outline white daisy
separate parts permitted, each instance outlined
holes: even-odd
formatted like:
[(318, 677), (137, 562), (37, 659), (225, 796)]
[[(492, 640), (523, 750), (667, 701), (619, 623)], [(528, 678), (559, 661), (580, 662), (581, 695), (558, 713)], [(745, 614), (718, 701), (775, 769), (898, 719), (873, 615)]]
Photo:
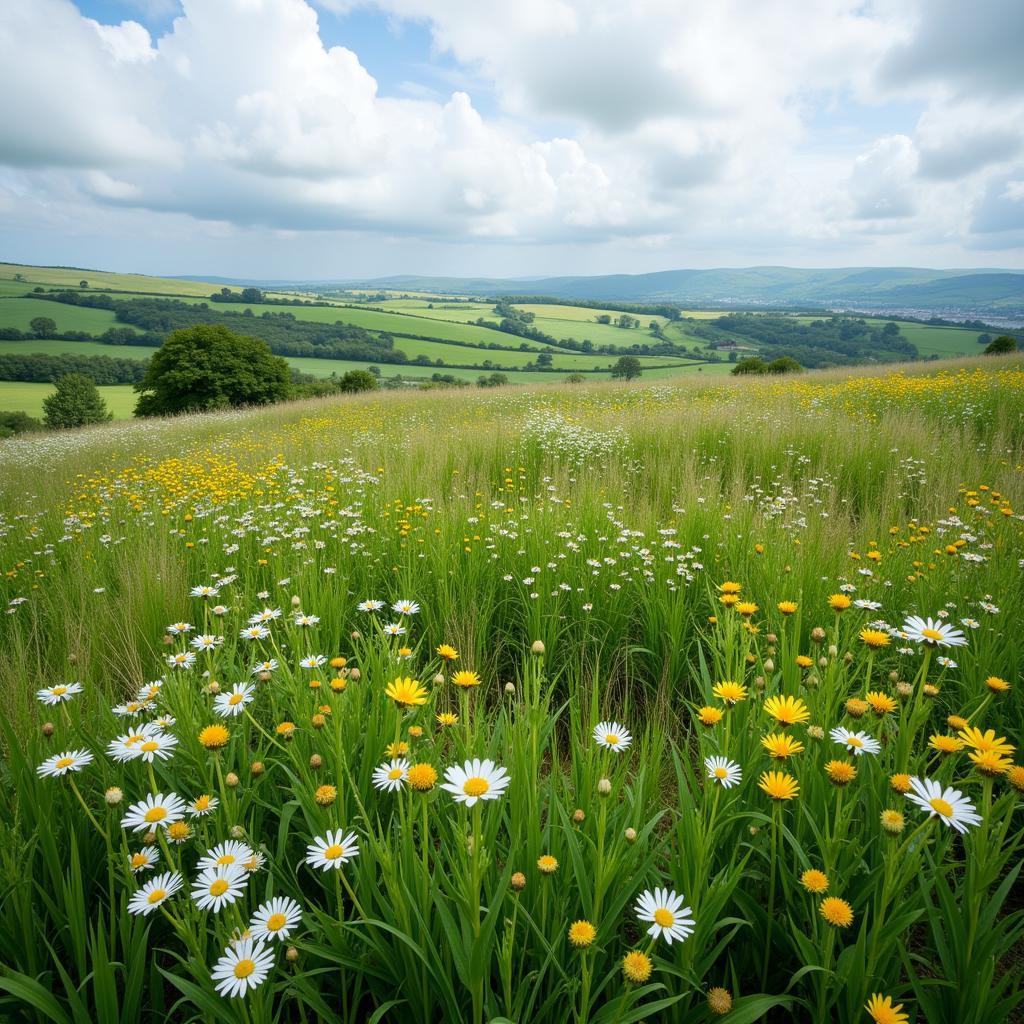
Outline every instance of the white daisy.
[(127, 906), (129, 912), (136, 915), (148, 915), (181, 889), (183, 882), (182, 876), (176, 872), (166, 872), (151, 879), (132, 895)]
[(259, 624), (248, 626), (242, 629), (239, 634), (241, 639), (252, 640), (258, 640), (265, 639), (270, 636), (270, 630), (265, 625)]
[(226, 948), (224, 954), (216, 963), (211, 974), (211, 979), (216, 982), (215, 989), (222, 997), (231, 998), (244, 996), (248, 991), (257, 987), (266, 979), (274, 962), (274, 954), (263, 943), (250, 938), (242, 938), (233, 945)]
[(187, 813), (190, 818), (202, 817), (214, 811), (219, 805), (219, 798), (204, 793), (190, 802), (187, 809)]
[(258, 624), (276, 620), (280, 618), (282, 613), (280, 608), (272, 609), (266, 606), (262, 612), (250, 616), (249, 621), (250, 624)]
[(36, 694), (38, 700), (47, 705), (54, 705), (68, 701), (75, 695), (82, 692), (83, 688), (81, 684), (77, 682), (61, 684), (39, 690)]
[(85, 749), (78, 749), (51, 756), (37, 767), (37, 774), (41, 777), (59, 777), (71, 772), (78, 772), (85, 766), (93, 761), (93, 755)]
[(614, 721), (602, 721), (595, 728), (593, 732), (593, 738), (599, 745), (616, 753), (626, 750), (632, 744), (632, 737), (624, 725)]
[(252, 676), (257, 676), (264, 673), (271, 673), (277, 670), (278, 666), (276, 659), (269, 659), (256, 664), (251, 671)]
[(225, 906), (235, 902), (243, 894), (247, 880), (247, 874), (240, 865), (232, 864), (204, 869), (193, 883), (191, 892), (192, 898), (200, 909), (209, 910), (215, 913)]
[(323, 654), (308, 655), (300, 660), (300, 667), (306, 669), (315, 669), (325, 664), (327, 659)]
[(727, 789), (741, 782), (742, 774), (740, 766), (727, 758), (718, 756), (705, 758), (704, 764), (707, 771), (707, 777)]
[(224, 868), (241, 863), (254, 854), (252, 848), (245, 843), (233, 840), (227, 840), (219, 844), (207, 852), (197, 863), (197, 869), (201, 871), (209, 869)]
[(248, 873), (254, 873), (260, 870), (264, 866), (266, 859), (262, 852), (256, 851), (249, 857), (242, 862), (242, 866)]
[(312, 843), (308, 845), (305, 863), (324, 871), (339, 867), (359, 854), (358, 841), (355, 833), (344, 834), (342, 829), (334, 831), (328, 830), (324, 838), (315, 837)]
[(420, 607), (416, 602), (407, 600), (398, 600), (392, 606), (392, 610), (402, 615), (413, 615), (419, 613)]
[(255, 940), (282, 940), (288, 937), (301, 921), (302, 914), (300, 905), (294, 900), (286, 897), (275, 897), (260, 906), (255, 912), (250, 922), (249, 931)]
[(126, 734), (118, 736), (108, 744), (107, 750), (108, 756), (119, 762), (124, 762), (135, 759), (138, 755), (136, 751), (138, 746), (152, 736), (159, 734), (161, 730), (153, 723), (147, 723)]
[(167, 626), (165, 632), (170, 635), (174, 636), (179, 635), (185, 635), (192, 631), (195, 627), (191, 624), (186, 622), (178, 622)]
[(191, 588), (190, 596), (195, 597), (200, 597), (204, 598), (215, 597), (219, 592), (220, 588), (208, 585), (202, 585)]
[(320, 620), (319, 616), (299, 613), (295, 616), (294, 623), (298, 627), (314, 627), (318, 624)]
[(210, 609), (211, 613), (216, 616), (221, 617), (225, 616), (230, 610), (229, 606), (225, 606), (219, 604), (214, 606)]
[(191, 647), (198, 651), (211, 651), (222, 645), (225, 637), (212, 634), (200, 634), (193, 638), (190, 642)]
[(139, 759), (152, 763), (155, 759), (168, 760), (173, 756), (174, 750), (178, 743), (178, 739), (172, 735), (164, 733), (154, 728), (142, 741), (130, 747), (130, 753), (126, 759)]
[(389, 623), (382, 627), (384, 634), (390, 636), (400, 636), (406, 634), (406, 628), (398, 623)]
[(671, 944), (673, 940), (683, 941), (693, 933), (695, 925), (691, 909), (683, 906), (683, 897), (668, 889), (657, 888), (652, 892), (648, 890), (641, 894), (636, 903), (636, 911), (639, 920), (652, 923), (647, 932), (653, 938), (664, 937), (667, 943)]
[(151, 723), (154, 727), (161, 731), (165, 730), (176, 724), (176, 719), (173, 715), (165, 714), (153, 719)]
[(137, 700), (145, 702), (149, 702), (156, 699), (163, 685), (163, 680), (155, 680), (141, 686), (137, 692)]
[(389, 762), (378, 766), (373, 773), (372, 780), (373, 786), (379, 790), (392, 792), (401, 788), (410, 765), (407, 759), (394, 759)]
[(384, 602), (377, 600), (366, 600), (357, 605), (357, 610), (364, 612), (375, 612), (381, 610), (384, 606)]
[(128, 856), (128, 866), (133, 874), (138, 874), (147, 870), (153, 869), (160, 859), (160, 853), (157, 847), (154, 846), (150, 847), (146, 847)]
[(930, 817), (937, 815), (943, 822), (964, 834), (968, 827), (980, 824), (983, 819), (976, 812), (975, 806), (963, 797), (962, 792), (951, 787), (944, 788), (939, 781), (910, 777), (911, 792), (904, 794), (907, 798), (928, 812)]
[(194, 652), (190, 651), (185, 651), (169, 655), (165, 658), (169, 668), (182, 670), (189, 669), (195, 664), (196, 656)]
[(510, 781), (510, 777), (504, 768), (498, 767), (490, 759), (480, 760), (465, 761), (463, 766), (450, 766), (445, 773), (446, 782), (442, 784), (441, 788), (453, 794), (455, 801), (471, 807), (479, 800), (493, 800), (501, 798)]
[(255, 697), (255, 688), (253, 684), (247, 683), (236, 683), (230, 691), (217, 694), (214, 700), (214, 708), (216, 713), (224, 717), (236, 716), (242, 713), (246, 705), (252, 702)]
[(131, 805), (122, 819), (121, 826), (137, 832), (149, 831), (156, 826), (166, 827), (183, 819), (185, 804), (175, 793), (166, 794), (150, 794), (144, 800)]
[(837, 727), (830, 730), (830, 735), (834, 742), (846, 746), (849, 753), (859, 756), (865, 753), (878, 754), (881, 749), (881, 743), (863, 731), (852, 732), (842, 727)]
[(934, 646), (953, 647), (966, 645), (967, 641), (962, 631), (957, 629), (949, 623), (936, 619), (924, 619), (918, 616), (909, 616), (903, 626), (902, 631), (910, 641)]

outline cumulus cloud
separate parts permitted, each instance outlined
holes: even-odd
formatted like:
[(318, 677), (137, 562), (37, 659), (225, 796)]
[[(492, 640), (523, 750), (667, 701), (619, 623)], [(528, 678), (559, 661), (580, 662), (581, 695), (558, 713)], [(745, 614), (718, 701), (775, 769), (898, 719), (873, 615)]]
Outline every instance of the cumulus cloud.
[[(1015, 211), (1011, 171), (1020, 157), (1024, 86), (1011, 71), (1006, 26), (1019, 22), (1021, 5), (979, 0), (969, 17), (950, 1), (843, 0), (683, 3), (672, 0), (491, 0), (183, 0), (171, 28), (157, 38), (135, 20), (107, 26), (82, 16), (71, 0), (12, 0), (0, 10), (0, 86), (20, 101), (0, 107), (0, 165), (7, 165), (6, 187), (62, 210), (91, 207), (196, 219), (223, 232), (355, 232), (384, 239), (487, 246), (620, 245), (679, 254), (719, 247), (742, 253), (807, 245), (855, 250), (877, 234), (942, 229), (945, 238), (976, 231)], [(437, 50), (450, 55), (471, 81), (486, 81), (495, 113), (483, 116), (468, 86), (446, 95), (413, 80), (386, 96), (352, 47), (324, 45), (317, 16), (336, 17), (343, 44), (346, 14), (358, 5), (426, 24)], [(840, 144), (824, 142), (816, 123), (831, 109), (883, 107), (893, 98), (918, 104), (918, 122)], [(174, 0), (138, 0), (167, 14)]]

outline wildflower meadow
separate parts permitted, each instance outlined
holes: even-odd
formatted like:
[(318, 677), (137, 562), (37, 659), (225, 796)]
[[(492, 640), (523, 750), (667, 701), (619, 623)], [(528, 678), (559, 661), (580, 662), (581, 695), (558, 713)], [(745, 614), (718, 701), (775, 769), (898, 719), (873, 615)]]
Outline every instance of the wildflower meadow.
[(0, 1018), (60, 1024), (149, 1021), (506, 1024), (756, 1021), (994, 1024), (1022, 1019), (1024, 719), (1024, 368), (1011, 358), (762, 381), (544, 387), (471, 393), (384, 394), (0, 441), (0, 745), (3, 751), (0, 849)]

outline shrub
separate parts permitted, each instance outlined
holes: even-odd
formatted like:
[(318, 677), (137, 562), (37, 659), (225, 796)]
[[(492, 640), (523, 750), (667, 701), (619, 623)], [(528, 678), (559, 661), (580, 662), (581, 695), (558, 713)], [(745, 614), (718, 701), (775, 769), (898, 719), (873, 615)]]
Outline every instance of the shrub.
[(71, 373), (59, 378), (55, 384), (55, 392), (43, 400), (44, 422), (49, 428), (64, 429), (108, 421), (113, 417), (92, 379), (84, 374)]

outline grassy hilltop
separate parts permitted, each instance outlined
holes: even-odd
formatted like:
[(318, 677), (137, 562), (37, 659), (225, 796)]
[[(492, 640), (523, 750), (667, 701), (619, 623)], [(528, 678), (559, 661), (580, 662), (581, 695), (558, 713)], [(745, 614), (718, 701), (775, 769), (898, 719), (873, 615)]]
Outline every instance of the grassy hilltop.
[[(753, 380), (673, 381), (422, 393), (390, 392), (198, 417), (121, 423), (0, 443), (0, 676), (6, 780), (0, 811), (1, 1016), (31, 1006), (36, 1020), (377, 1021), (864, 1021), (868, 998), (892, 999), (929, 1024), (991, 1024), (1020, 1015), (1022, 914), (1015, 896), (1022, 840), (1024, 640), (1016, 623), (1024, 592), (1024, 364), (991, 358)], [(271, 937), (258, 963), (238, 944), (227, 976), (261, 983), (242, 999), (221, 998), (210, 974), (241, 927)]]

